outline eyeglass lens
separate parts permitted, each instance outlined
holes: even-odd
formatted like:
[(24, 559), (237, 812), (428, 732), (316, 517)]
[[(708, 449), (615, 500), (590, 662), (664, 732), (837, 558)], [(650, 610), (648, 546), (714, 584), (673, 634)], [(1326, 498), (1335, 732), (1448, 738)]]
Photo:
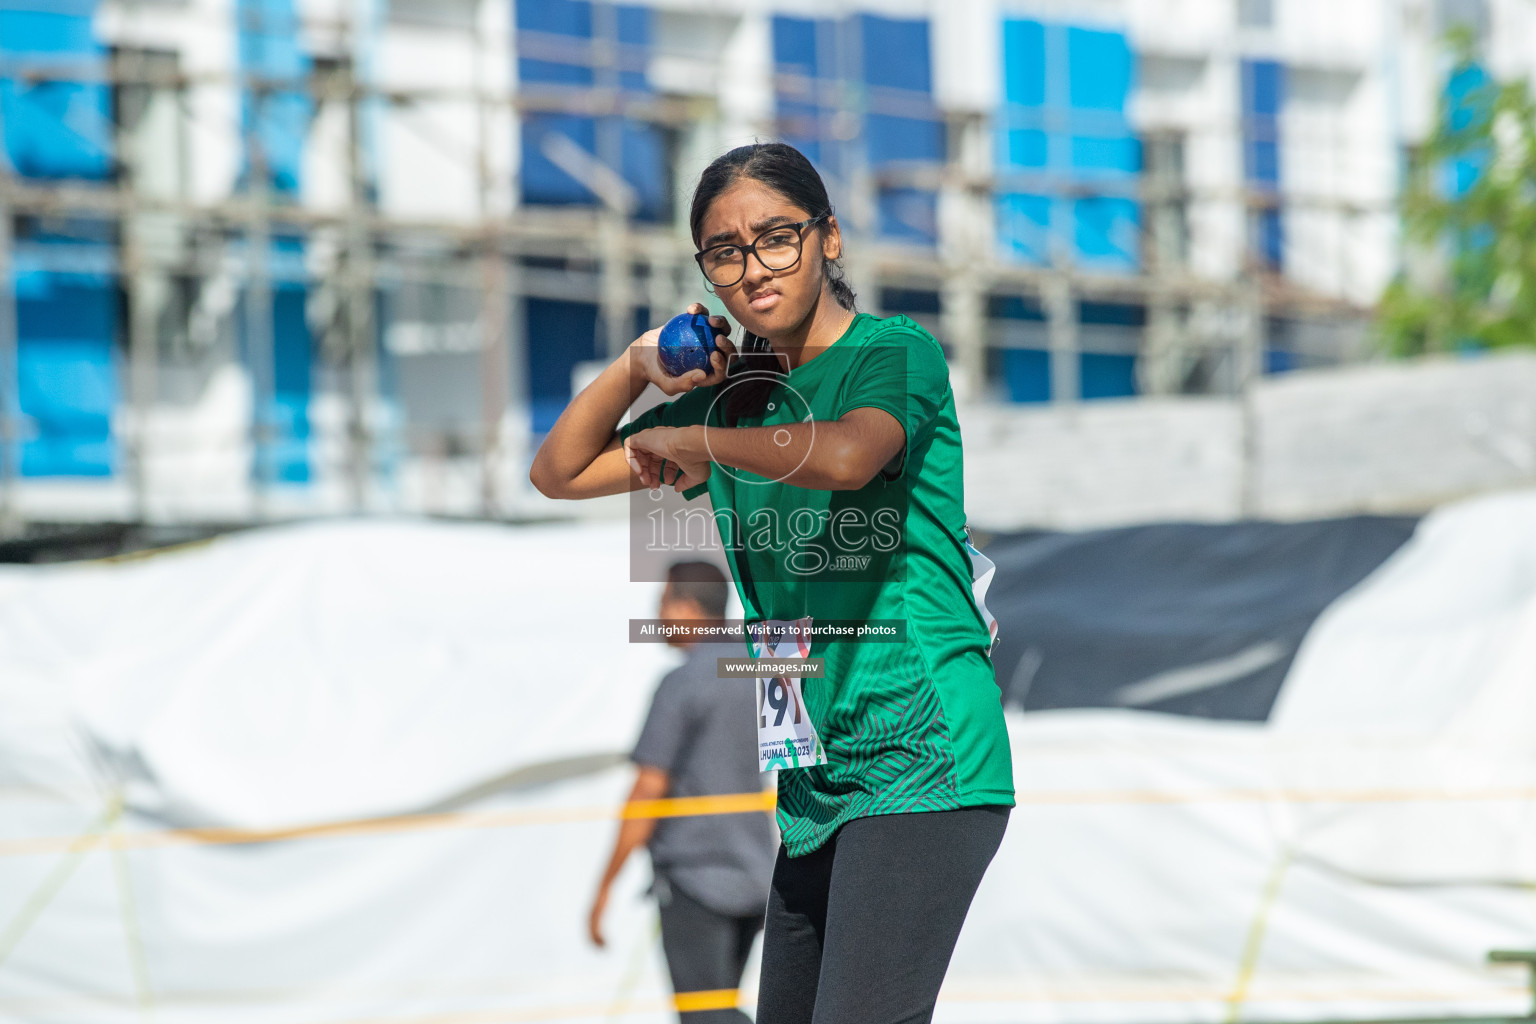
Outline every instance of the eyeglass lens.
[(722, 287), (734, 285), (744, 277), (747, 251), (752, 250), (766, 268), (773, 271), (787, 270), (797, 262), (801, 254), (802, 234), (795, 227), (777, 227), (764, 232), (748, 248), (732, 245), (715, 247), (706, 252), (701, 261), (706, 276), (712, 284)]

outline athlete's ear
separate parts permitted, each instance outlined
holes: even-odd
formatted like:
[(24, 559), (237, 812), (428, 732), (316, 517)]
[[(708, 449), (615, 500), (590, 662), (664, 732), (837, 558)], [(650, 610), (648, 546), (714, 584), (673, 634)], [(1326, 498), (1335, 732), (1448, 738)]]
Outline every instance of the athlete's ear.
[(826, 223), (826, 229), (822, 234), (822, 250), (825, 260), (835, 260), (841, 257), (841, 238), (840, 229), (835, 216), (830, 216)]

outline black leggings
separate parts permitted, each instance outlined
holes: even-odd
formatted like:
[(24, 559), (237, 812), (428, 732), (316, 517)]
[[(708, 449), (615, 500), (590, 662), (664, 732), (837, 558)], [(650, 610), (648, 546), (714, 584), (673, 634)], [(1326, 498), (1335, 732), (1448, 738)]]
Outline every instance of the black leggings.
[(925, 1024), (930, 1021), (958, 936), (979, 883), (1002, 840), (1010, 809), (1000, 805), (855, 818), (842, 825), (822, 848), (792, 859), (779, 849), (766, 913), (757, 1024)]

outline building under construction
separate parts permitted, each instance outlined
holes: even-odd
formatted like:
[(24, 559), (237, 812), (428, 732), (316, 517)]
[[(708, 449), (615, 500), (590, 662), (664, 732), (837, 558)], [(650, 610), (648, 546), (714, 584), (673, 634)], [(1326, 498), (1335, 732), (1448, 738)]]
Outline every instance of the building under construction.
[(525, 481), (531, 449), (597, 362), (692, 301), (707, 301), (685, 218), (693, 181), (712, 157), (740, 142), (781, 138), (799, 146), (822, 170), (849, 241), (848, 272), (864, 310), (912, 315), (944, 342), (963, 403), (1066, 403), (1162, 394), (1237, 394), (1261, 376), (1367, 358), (1370, 308), (1401, 262), (1397, 205), (1407, 157), (1430, 130), (1447, 77), (1442, 33), (1459, 22), (1479, 36), (1489, 72), (1504, 77), (1536, 68), (1536, 12), (1526, 0), (961, 0), (772, 0), (0, 0), (0, 440), (0, 528), (10, 537), (55, 522), (237, 523), (352, 510), (526, 518), (550, 509)]

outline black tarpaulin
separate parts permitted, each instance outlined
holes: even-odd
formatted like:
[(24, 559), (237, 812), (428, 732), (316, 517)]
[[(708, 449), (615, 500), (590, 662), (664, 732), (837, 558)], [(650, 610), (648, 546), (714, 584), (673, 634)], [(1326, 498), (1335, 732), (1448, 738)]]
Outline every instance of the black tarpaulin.
[(994, 658), (1006, 703), (1031, 711), (1058, 708), (1121, 707), (1228, 720), (1265, 721), (1303, 638), (1320, 613), (1389, 558), (1414, 532), (1416, 518), (1363, 516), (1301, 523), (1167, 524), (1075, 533), (1027, 533), (994, 535), (982, 550), (998, 567), (986, 601), (1001, 627)]

